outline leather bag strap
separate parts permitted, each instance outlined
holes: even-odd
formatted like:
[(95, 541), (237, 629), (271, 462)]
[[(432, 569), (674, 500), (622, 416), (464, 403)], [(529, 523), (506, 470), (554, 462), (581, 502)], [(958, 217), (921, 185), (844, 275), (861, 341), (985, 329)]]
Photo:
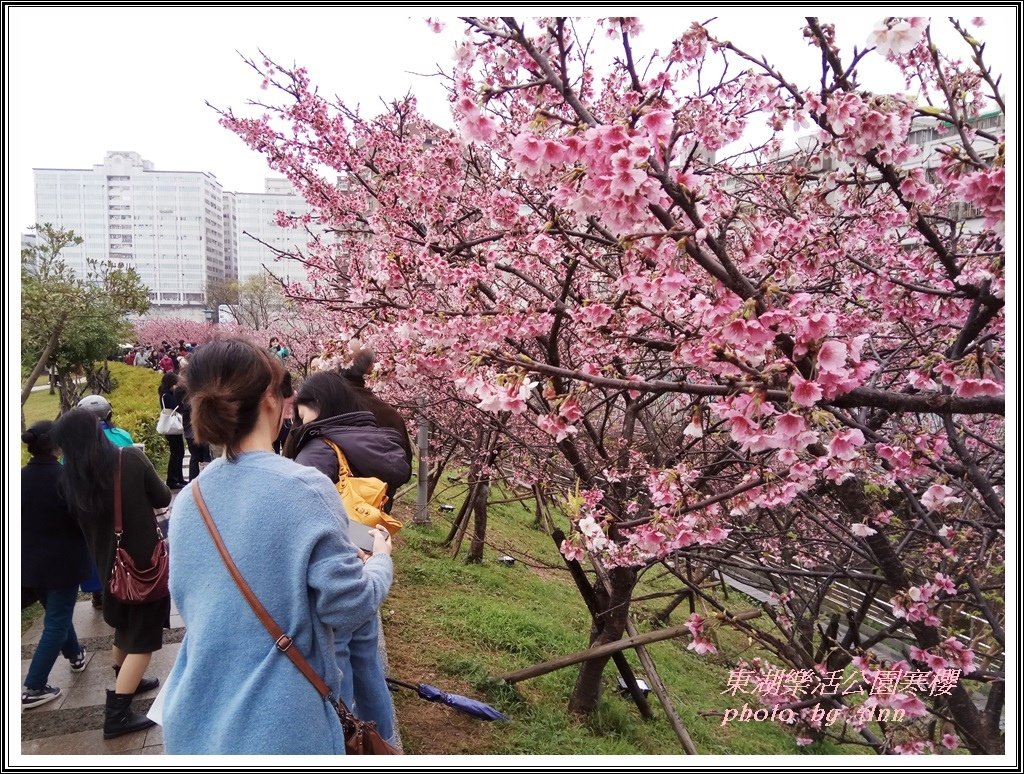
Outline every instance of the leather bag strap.
[(341, 700), (335, 698), (327, 685), (293, 644), (292, 639), (284, 633), (256, 596), (236, 566), (225, 545), (206, 505), (197, 479), (192, 482), (192, 493), (201, 515), (226, 566), (248, 603), (275, 641), (276, 647), (289, 658), (309, 681), (325, 700), (338, 703), (342, 707), (346, 707)]
[(123, 532), (122, 497), (122, 450), (119, 446), (117, 450), (118, 456), (117, 470), (114, 485), (114, 530), (118, 543)]
[(338, 444), (323, 437), (322, 439), (327, 445), (333, 449), (338, 460), (339, 468), (339, 482), (349, 478), (353, 477), (352, 471), (345, 455)]

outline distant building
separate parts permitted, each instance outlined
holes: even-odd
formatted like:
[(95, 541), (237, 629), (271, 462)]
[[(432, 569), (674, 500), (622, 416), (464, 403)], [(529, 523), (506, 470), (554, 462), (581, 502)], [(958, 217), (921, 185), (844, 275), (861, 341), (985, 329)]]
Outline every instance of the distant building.
[(305, 247), (307, 237), (304, 231), (278, 225), (277, 212), (295, 216), (307, 215), (311, 208), (286, 179), (267, 178), (264, 193), (251, 193), (237, 192), (233, 194), (235, 219), (233, 232), (237, 255), (237, 280), (244, 281), (267, 270), (287, 282), (305, 283), (307, 279), (304, 265), (297, 260), (285, 258), (278, 260), (279, 253), (292, 253)]
[(234, 192), (223, 192), (223, 211), (225, 242), (225, 251), (224, 278), (229, 281), (236, 280), (238, 276), (237, 231), (237, 214)]
[[(195, 171), (162, 171), (133, 151), (108, 151), (102, 163), (87, 169), (34, 169), (36, 222), (72, 230), (84, 239), (83, 245), (67, 247), (62, 254), (71, 269), (84, 276), (90, 260), (120, 262), (135, 268), (149, 291), (153, 315), (208, 319), (207, 292), (221, 281), (246, 280), (266, 269), (288, 282), (306, 282), (306, 270), (299, 260), (277, 260), (275, 251), (292, 252), (306, 243), (304, 231), (280, 227), (276, 217), (279, 210), (291, 215), (306, 215), (310, 208), (286, 179), (267, 178), (264, 193), (226, 192), (213, 174)], [(22, 247), (34, 243), (34, 233), (22, 237)]]
[(222, 187), (213, 174), (195, 171), (159, 171), (135, 152), (110, 151), (93, 169), (34, 169), (36, 222), (72, 230), (84, 239), (83, 245), (66, 248), (62, 255), (71, 269), (84, 276), (88, 260), (120, 262), (135, 268), (148, 289), (154, 312), (186, 309), (201, 320), (207, 285), (225, 277), (225, 242)]

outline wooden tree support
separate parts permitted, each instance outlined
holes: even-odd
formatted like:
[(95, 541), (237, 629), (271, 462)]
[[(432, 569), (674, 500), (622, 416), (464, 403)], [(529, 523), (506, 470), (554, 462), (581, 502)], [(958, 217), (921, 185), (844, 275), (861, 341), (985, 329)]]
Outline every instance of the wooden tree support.
[[(496, 676), (498, 680), (511, 684), (542, 675), (572, 665), (596, 658), (611, 655), (637, 646), (670, 639), (681, 636), (689, 631), (686, 624), (633, 636), (616, 642), (576, 652), (529, 667)], [(712, 617), (722, 622), (749, 620), (761, 616), (761, 611), (753, 609), (734, 614), (719, 614)]]
[[(697, 751), (693, 742), (674, 707), (652, 659), (643, 645), (637, 645), (636, 650), (647, 676), (651, 681), (651, 687), (657, 697), (686, 753), (692, 755), (696, 755)], [(637, 636), (637, 631), (632, 621), (627, 621), (627, 631), (633, 637)]]
[(678, 637), (689, 632), (685, 624), (667, 629), (658, 630), (570, 654), (523, 669), (499, 675), (496, 678), (511, 684), (542, 675), (578, 663), (600, 657), (608, 656), (636, 646)]

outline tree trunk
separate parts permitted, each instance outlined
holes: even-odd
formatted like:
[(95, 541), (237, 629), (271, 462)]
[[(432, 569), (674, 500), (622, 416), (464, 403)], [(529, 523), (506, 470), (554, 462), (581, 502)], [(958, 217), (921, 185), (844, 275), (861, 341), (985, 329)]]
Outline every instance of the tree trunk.
[[(622, 638), (628, 618), (629, 603), (637, 578), (635, 570), (631, 568), (614, 568), (608, 572), (611, 584), (611, 593), (606, 593), (600, 584), (596, 587), (598, 608), (597, 615), (604, 623), (600, 633), (592, 633), (590, 647), (616, 642)], [(601, 696), (602, 674), (610, 656), (587, 661), (581, 667), (569, 704), (569, 711), (579, 715), (589, 715), (596, 711)]]
[(35, 384), (55, 350), (67, 319), (67, 313), (60, 319), (51, 334), (43, 351), (25, 383), (22, 390), (21, 399), (21, 405), (24, 406), (31, 394), (33, 388)]
[(60, 413), (62, 414), (76, 407), (81, 397), (75, 377), (74, 373), (67, 371), (58, 371), (58, 380), (60, 395)]
[(483, 554), (486, 532), (488, 499), (489, 493), (489, 475), (482, 479), (477, 487), (472, 507), (474, 520), (474, 530), (466, 563), (481, 563), (483, 559)]
[(113, 391), (113, 387), (109, 367), (106, 360), (98, 367), (91, 366), (86, 366), (86, 389), (92, 394), (97, 395), (108, 394)]
[[(596, 599), (596, 593), (579, 562), (574, 559), (568, 559), (563, 556), (563, 560), (573, 579), (592, 617), (592, 630), (595, 634), (602, 628), (599, 619), (595, 617), (598, 607)], [(626, 684), (628, 690), (642, 717), (646, 720), (652, 719), (653, 715), (646, 698), (639, 688), (632, 668), (622, 652), (612, 654), (612, 659)], [(552, 526), (551, 534), (557, 548), (565, 539), (563, 532)], [(535, 490), (542, 491), (540, 486), (535, 486)]]

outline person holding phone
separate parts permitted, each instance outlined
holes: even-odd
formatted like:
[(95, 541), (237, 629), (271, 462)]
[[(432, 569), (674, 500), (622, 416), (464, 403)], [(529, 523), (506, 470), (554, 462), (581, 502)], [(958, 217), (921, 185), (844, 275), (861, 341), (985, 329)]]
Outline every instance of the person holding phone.
[[(323, 439), (328, 439), (342, 450), (355, 476), (377, 477), (386, 483), (409, 480), (410, 469), (399, 433), (393, 428), (379, 426), (371, 412), (363, 409), (358, 396), (346, 380), (336, 372), (318, 372), (308, 377), (301, 385), (295, 397), (294, 428), (286, 443), (284, 454), (299, 463), (317, 468), (336, 484), (340, 474), (337, 454)], [(343, 674), (342, 697), (359, 719), (375, 722), (382, 737), (397, 748), (401, 747), (392, 699), (386, 682), (385, 665), (386, 654), (379, 614), (349, 634), (335, 632), (335, 654)], [(356, 521), (349, 519), (349, 530), (357, 530)]]
[(264, 349), (240, 338), (209, 342), (194, 352), (184, 377), (191, 402), (193, 431), (198, 441), (222, 446), (225, 452), (175, 499), (170, 530), (170, 591), (188, 632), (166, 684), (162, 714), (165, 751), (170, 754), (345, 754), (345, 739), (336, 713), (271, 638), (230, 575), (201, 516), (191, 489), (199, 484), (209, 512), (238, 569), (266, 609), (336, 696), (341, 694), (342, 675), (333, 651), (333, 632), (347, 636), (372, 619), (391, 586), (393, 572), (390, 536), (375, 532), (372, 556), (363, 559), (347, 535), (347, 519), (335, 488), (321, 473), (272, 452), (290, 387), (280, 360)]

